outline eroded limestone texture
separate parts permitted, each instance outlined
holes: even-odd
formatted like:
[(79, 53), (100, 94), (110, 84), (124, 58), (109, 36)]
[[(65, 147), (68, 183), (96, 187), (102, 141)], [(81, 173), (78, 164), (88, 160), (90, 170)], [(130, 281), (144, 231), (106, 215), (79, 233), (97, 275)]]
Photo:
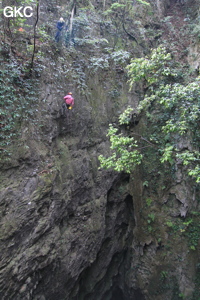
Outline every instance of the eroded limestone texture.
[[(38, 105), (35, 109), (35, 122), (23, 122), (20, 141), (10, 161), (3, 162), (0, 173), (0, 206), (1, 210), (0, 243), (1, 260), (0, 265), (0, 299), (6, 300), (166, 300), (195, 299), (194, 292), (198, 290), (199, 270), (199, 216), (191, 213), (199, 209), (199, 190), (183, 174), (182, 166), (177, 162), (175, 169), (162, 167), (152, 149), (145, 164), (135, 170), (131, 176), (99, 169), (98, 154), (109, 154), (109, 144), (106, 135), (109, 123), (116, 123), (119, 115), (128, 104), (136, 107), (144, 92), (139, 84), (130, 92), (125, 67), (128, 60), (122, 66), (112, 63), (109, 69), (104, 61), (94, 61), (100, 64), (98, 71), (93, 72), (89, 63), (91, 56), (100, 52), (98, 59), (103, 57), (107, 42), (98, 48), (81, 45), (71, 49), (55, 44), (50, 40), (43, 59), (45, 67), (44, 71), (38, 74), (39, 82), (37, 86)], [(120, 37), (118, 43), (136, 56), (145, 55), (149, 48), (156, 46), (162, 35), (166, 38), (165, 27), (160, 23), (172, 5), (178, 6), (174, 1), (152, 1), (153, 12), (158, 18), (152, 22), (150, 11), (147, 20), (142, 17), (147, 8), (142, 7), (140, 22), (142, 38), (132, 24), (132, 19), (128, 20), (126, 29), (129, 34), (123, 32), (125, 40)], [(86, 17), (91, 14), (94, 20), (92, 30), (93, 37), (106, 38), (115, 47), (115, 35), (109, 22), (101, 24), (98, 10), (111, 3), (96, 1), (80, 1), (80, 8), (86, 11)], [(64, 1), (41, 1), (41, 17), (39, 26), (44, 23), (47, 14), (51, 22), (47, 24), (47, 32), (53, 37), (53, 25), (59, 16), (59, 12), (69, 10), (71, 3)], [(61, 112), (63, 95), (69, 90), (73, 91), (75, 99), (74, 109), (65, 115)], [(132, 125), (132, 130), (139, 135), (146, 130), (144, 117), (140, 116)], [(198, 69), (198, 53), (199, 45), (192, 45), (190, 53), (191, 65)], [(86, 37), (84, 23), (79, 32), (81, 38)], [(153, 35), (147, 38), (144, 34), (146, 29)], [(185, 142), (179, 141), (179, 148), (186, 146)], [(191, 0), (184, 3), (191, 9)], [(194, 53), (197, 58), (197, 62), (192, 59)], [(137, 39), (133, 41), (133, 33)], [(179, 18), (184, 14), (178, 13)]]

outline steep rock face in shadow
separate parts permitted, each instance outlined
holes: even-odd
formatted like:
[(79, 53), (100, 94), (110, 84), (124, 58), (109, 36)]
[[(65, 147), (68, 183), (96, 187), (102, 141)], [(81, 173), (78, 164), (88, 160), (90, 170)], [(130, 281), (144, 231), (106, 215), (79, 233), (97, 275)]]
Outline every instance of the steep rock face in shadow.
[[(189, 247), (198, 237), (196, 225), (192, 228), (190, 237), (184, 236), (184, 231), (189, 224), (184, 226), (186, 212), (199, 208), (196, 198), (197, 192), (182, 175), (181, 168), (177, 167), (175, 182), (170, 172), (157, 172), (156, 168), (160, 168), (155, 157), (151, 156), (145, 170), (141, 166), (130, 178), (123, 174), (99, 170), (98, 155), (102, 153), (109, 153), (109, 147), (106, 136), (106, 132), (109, 122), (116, 122), (118, 114), (123, 110), (123, 106), (130, 104), (135, 107), (140, 97), (139, 91), (128, 92), (127, 78), (124, 70), (115, 65), (92, 73), (88, 66), (88, 61), (93, 48), (78, 46), (76, 50), (53, 44), (48, 50), (49, 59), (45, 69), (40, 78), (40, 87), (38, 92), (39, 108), (36, 116), (38, 121), (33, 125), (25, 122), (22, 133), (23, 144), (17, 149), (10, 164), (5, 166), (1, 174), (1, 227), (0, 232), (1, 246), (0, 299), (67, 300), (146, 300), (174, 300), (183, 298), (181, 294), (191, 300), (195, 285), (196, 267), (198, 263), (198, 243), (193, 253)], [(70, 88), (74, 93), (76, 107), (65, 116), (61, 115), (62, 98)], [(169, 5), (168, 1), (156, 1), (155, 10), (162, 14)], [(44, 1), (52, 17), (58, 17), (58, 11), (52, 12), (53, 6)], [(140, 133), (145, 130), (143, 120), (133, 129)], [(62, 0), (59, 5), (65, 5)]]
[[(74, 48), (67, 49), (64, 45), (52, 43), (49, 49), (45, 49), (47, 57), (45, 71), (40, 75), (37, 94), (38, 102), (34, 114), (35, 122), (24, 122), (21, 137), (21, 145), (16, 148), (10, 161), (2, 165), (1, 180), (1, 228), (0, 232), (2, 257), (1, 262), (0, 299), (74, 299), (86, 297), (88, 293), (96, 294), (102, 298), (104, 293), (110, 294), (111, 287), (117, 285), (114, 278), (118, 276), (118, 268), (124, 259), (128, 246), (128, 241), (132, 236), (131, 226), (132, 222), (128, 206), (124, 201), (128, 194), (128, 179), (115, 173), (99, 170), (98, 155), (109, 150), (106, 135), (108, 123), (115, 120), (122, 105), (128, 102), (137, 101), (137, 97), (134, 93), (124, 94), (128, 87), (125, 80), (126, 75), (117, 71), (115, 64), (112, 69), (98, 70), (97, 74), (86, 69), (90, 55), (90, 49)], [(74, 109), (63, 116), (61, 112), (63, 97), (70, 89), (74, 93), (75, 101)], [(86, 288), (88, 284), (84, 275), (88, 273), (95, 277), (92, 288)], [(101, 291), (94, 288), (96, 284), (102, 285), (104, 277), (110, 280), (108, 286)], [(120, 90), (121, 97), (116, 100), (108, 95), (117, 88)], [(54, 4), (55, 13), (49, 15), (56, 21), (56, 9)], [(43, 10), (50, 9), (51, 5), (47, 3)], [(87, 83), (87, 92), (80, 89)], [(120, 197), (115, 196), (121, 186)], [(109, 190), (112, 195), (108, 195)]]

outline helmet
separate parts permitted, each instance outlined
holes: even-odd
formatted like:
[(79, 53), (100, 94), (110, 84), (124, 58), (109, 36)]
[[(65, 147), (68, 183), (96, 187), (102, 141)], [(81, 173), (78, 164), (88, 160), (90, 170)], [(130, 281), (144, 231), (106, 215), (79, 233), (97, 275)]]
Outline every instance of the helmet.
[(70, 95), (72, 95), (72, 92), (67, 93)]

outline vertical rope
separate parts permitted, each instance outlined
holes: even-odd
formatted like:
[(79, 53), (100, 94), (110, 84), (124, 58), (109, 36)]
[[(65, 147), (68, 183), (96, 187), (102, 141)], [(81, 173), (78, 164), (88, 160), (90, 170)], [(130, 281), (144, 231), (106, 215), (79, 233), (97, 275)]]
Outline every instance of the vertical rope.
[(30, 73), (32, 73), (33, 65), (35, 56), (36, 48), (36, 30), (37, 24), (39, 20), (39, 4), (40, 0), (37, 0), (36, 11), (37, 15), (36, 13), (36, 21), (34, 25), (34, 39), (33, 50), (32, 57), (30, 65)]

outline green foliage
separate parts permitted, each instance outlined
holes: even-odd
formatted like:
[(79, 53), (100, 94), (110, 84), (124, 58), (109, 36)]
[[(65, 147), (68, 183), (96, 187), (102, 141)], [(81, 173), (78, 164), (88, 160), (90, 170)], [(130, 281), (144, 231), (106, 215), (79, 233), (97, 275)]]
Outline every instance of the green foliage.
[(109, 42), (113, 49), (121, 49), (123, 44), (127, 46), (126, 40), (131, 39), (137, 43), (137, 38), (136, 38), (139, 34), (139, 27), (142, 27), (144, 31), (143, 25), (140, 26), (136, 25), (137, 20), (143, 19), (145, 14), (149, 13), (149, 9), (150, 5), (147, 1), (141, 0), (137, 0), (137, 3), (133, 3), (133, 1), (123, 0), (118, 1), (112, 1), (115, 3), (108, 3), (111, 4), (107, 6), (107, 8), (102, 15), (104, 19), (105, 28), (105, 32), (110, 32), (110, 37)]
[(104, 49), (109, 53), (103, 54), (100, 55), (102, 56), (92, 56), (89, 61), (89, 69), (92, 70), (93, 73), (95, 73), (99, 70), (106, 70), (113, 67), (113, 65), (117, 65), (123, 67), (127, 62), (130, 56), (130, 53), (126, 51), (121, 50), (117, 51), (112, 51), (111, 49), (107, 48), (108, 49)]
[(136, 140), (133, 137), (123, 136), (122, 133), (117, 133), (118, 129), (114, 127), (114, 126), (110, 124), (107, 136), (109, 137), (111, 145), (112, 154), (110, 157), (106, 158), (102, 155), (99, 156), (99, 157), (101, 168), (110, 169), (114, 169), (114, 170), (119, 172), (124, 171), (128, 173), (132, 173), (131, 172), (135, 167), (135, 166), (140, 164), (142, 159), (142, 155), (138, 149), (138, 145)]
[(126, 63), (130, 56), (130, 53), (127, 51), (121, 50), (117, 50), (119, 51), (112, 51), (110, 54), (111, 60), (115, 61), (114, 62), (114, 63), (121, 64)]
[(0, 90), (0, 148), (1, 160), (3, 160), (7, 157), (8, 158), (11, 154), (9, 151), (9, 147), (20, 135), (20, 126), (23, 121), (27, 120), (31, 117), (32, 118), (36, 107), (34, 106), (37, 99), (36, 92), (34, 88), (34, 84), (36, 83), (36, 80), (30, 79), (23, 80), (22, 75), (25, 71), (15, 60), (7, 61), (6, 62), (4, 58), (0, 58), (2, 68), (0, 71), (0, 83), (1, 81)]
[(167, 279), (169, 275), (168, 271), (161, 271), (161, 274), (160, 275), (162, 280), (166, 279), (166, 277)]
[(192, 250), (196, 250), (199, 242), (200, 234), (200, 229), (199, 218), (191, 219), (190, 217), (189, 222), (185, 222), (183, 223), (184, 227), (184, 233), (185, 235), (188, 239), (189, 248)]
[(190, 152), (188, 150), (184, 152), (179, 154), (178, 152), (177, 154), (177, 158), (180, 158), (185, 166), (189, 166), (195, 165), (193, 169), (190, 167), (189, 167), (188, 172), (189, 175), (195, 178), (196, 178), (196, 182), (199, 183), (200, 181), (200, 168), (199, 164), (200, 158), (200, 153), (197, 151)]
[(109, 67), (108, 57), (103, 57), (104, 56), (100, 57), (93, 57), (90, 59), (90, 63), (89, 68), (92, 69), (92, 70), (94, 73), (98, 71), (100, 69), (108, 69)]
[(147, 198), (146, 201), (147, 206), (150, 207), (152, 203), (152, 199), (151, 198)]
[(175, 163), (174, 162), (173, 157), (172, 159), (172, 155), (174, 147), (175, 146), (170, 145), (166, 145), (166, 146), (162, 152), (163, 152), (162, 159), (161, 157), (161, 162), (163, 163), (167, 161), (171, 164)]
[(176, 74), (173, 69), (172, 71), (167, 64), (171, 59), (171, 55), (168, 53), (164, 47), (161, 46), (156, 49), (153, 50), (150, 56), (140, 58), (132, 59), (130, 64), (127, 66), (128, 74), (130, 78), (129, 82), (130, 86), (131, 89), (133, 85), (133, 84), (138, 81), (144, 81), (146, 87), (162, 81), (167, 76), (176, 76)]
[(192, 215), (192, 217), (190, 216), (183, 220), (184, 219), (176, 219), (172, 222), (171, 220), (167, 220), (165, 223), (175, 236), (176, 235), (182, 235), (187, 238), (188, 242), (188, 245), (189, 249), (194, 250), (196, 250), (198, 246), (200, 235), (200, 229), (199, 216), (199, 212), (193, 212)]
[(90, 46), (88, 45), (92, 46), (93, 44), (93, 46), (99, 44), (108, 44), (108, 42), (105, 38), (99, 39), (101, 38), (94, 38), (87, 37), (83, 38), (76, 38), (76, 43), (80, 46)]
[(155, 221), (155, 214), (154, 213), (150, 213), (149, 215), (148, 213), (148, 221), (147, 219), (148, 224), (149, 224)]
[(37, 31), (39, 38), (40, 42), (44, 43), (43, 44), (43, 45), (48, 43), (51, 39), (51, 37), (47, 34), (45, 25), (40, 26), (38, 29), (38, 33)]
[(119, 124), (121, 125), (125, 124), (129, 124), (131, 119), (131, 114), (133, 111), (133, 107), (132, 109), (129, 105), (126, 110), (119, 116)]
[[(109, 9), (104, 12), (104, 15), (107, 15), (112, 14), (116, 12), (119, 12), (124, 10), (128, 7), (131, 6), (129, 7), (133, 6), (132, 1), (124, 0), (120, 1), (123, 3), (116, 2), (112, 3)], [(146, 1), (142, 0), (136, 0), (139, 4), (147, 6), (150, 6), (150, 3)]]
[(112, 14), (117, 11), (123, 8), (124, 9), (126, 5), (125, 4), (121, 4), (117, 2), (116, 2), (112, 4), (109, 9), (104, 12), (104, 14), (105, 16), (111, 14)]
[(150, 6), (150, 3), (146, 1), (142, 0), (135, 0), (139, 3), (147, 6)]
[[(143, 99), (139, 104), (137, 110), (140, 113), (146, 113), (148, 119), (154, 132), (149, 139), (153, 145), (158, 145), (155, 149), (161, 157), (160, 158), (161, 163), (168, 163), (172, 166), (178, 159), (187, 171), (187, 174), (195, 179), (197, 183), (200, 182), (200, 155), (197, 147), (198, 147), (200, 136), (199, 126), (198, 122), (200, 113), (200, 76), (189, 83), (176, 82), (180, 79), (176, 65), (172, 60), (171, 56), (164, 47), (160, 46), (152, 51), (151, 55), (141, 58), (132, 59), (130, 64), (127, 67), (129, 78), (130, 88), (138, 81), (142, 82), (147, 91)], [(101, 156), (101, 167), (113, 168), (118, 171), (121, 170), (131, 172), (131, 168), (140, 163), (143, 155), (139, 155), (138, 149), (134, 151), (135, 157), (131, 156), (130, 151), (133, 147), (138, 148), (138, 144), (133, 144), (134, 138), (116, 134), (117, 128), (110, 127), (108, 137), (109, 135), (112, 144), (111, 149), (117, 151), (110, 159), (104, 160)], [(131, 118), (132, 108), (128, 107), (119, 117), (119, 125), (129, 124)], [(178, 144), (190, 141), (190, 150)], [(111, 164), (117, 160), (118, 166)], [(121, 148), (123, 139), (126, 140)]]
[(124, 8), (125, 6), (125, 4), (121, 4), (116, 2), (112, 4), (110, 8), (112, 10), (120, 8)]
[[(152, 52), (148, 57), (133, 59), (127, 68), (130, 78), (129, 82), (131, 88), (138, 81), (142, 82), (147, 91), (143, 99), (138, 106), (138, 112), (145, 112), (148, 118), (154, 126), (158, 126), (158, 119), (160, 127), (160, 134), (157, 130), (157, 137), (152, 137), (152, 140), (159, 145), (159, 150), (162, 155), (161, 160), (162, 163), (168, 162), (172, 165), (176, 159), (180, 159), (187, 170), (187, 173), (194, 178), (198, 182), (200, 181), (199, 152), (195, 149), (200, 137), (198, 122), (200, 113), (200, 79), (199, 77), (190, 82), (185, 84), (177, 82), (179, 78), (176, 66), (173, 62), (171, 56), (164, 47), (160, 46)], [(178, 141), (186, 142), (186, 137), (194, 145), (191, 150), (179, 148)]]
[(144, 187), (148, 187), (149, 184), (148, 181), (144, 181), (143, 184)]
[(192, 24), (191, 27), (192, 25), (192, 31), (191, 33), (199, 42), (200, 38), (200, 22), (198, 17), (196, 24)]

